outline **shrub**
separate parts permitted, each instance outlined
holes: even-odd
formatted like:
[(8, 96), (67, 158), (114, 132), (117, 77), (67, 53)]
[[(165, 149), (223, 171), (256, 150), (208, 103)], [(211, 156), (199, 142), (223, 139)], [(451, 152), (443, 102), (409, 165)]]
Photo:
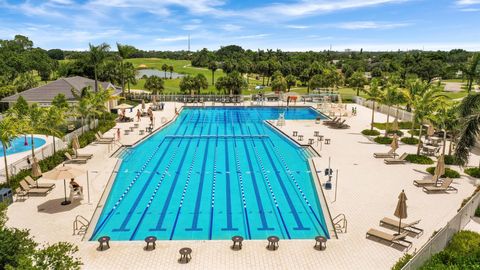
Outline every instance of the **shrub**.
[[(441, 177), (458, 178), (460, 178), (460, 173), (454, 170), (449, 168), (445, 168), (445, 175), (444, 173)], [(430, 167), (425, 170), (432, 175), (434, 174), (435, 168), (436, 167)]]
[(463, 206), (465, 206), (468, 201), (474, 196), (475, 196), (476, 193), (480, 192), (480, 186), (477, 186), (476, 190), (472, 193), (472, 195), (468, 197), (463, 200), (459, 209), (458, 208), (458, 212)]
[[(408, 122), (410, 121), (406, 122), (398, 122), (398, 125), (399, 129), (410, 129), (412, 125), (412, 122)], [(386, 123), (374, 123), (374, 127), (379, 128), (377, 129), (385, 130), (386, 126)], [(390, 122), (389, 125), (390, 128), (394, 122)], [(418, 128), (419, 126), (420, 125), (416, 124), (415, 127)]]
[(406, 160), (410, 162), (410, 163), (419, 164), (429, 165), (434, 163), (432, 159), (430, 157), (422, 155), (409, 154), (408, 156), (407, 154)]
[(389, 137), (379, 136), (374, 139), (374, 140), (376, 143), (383, 144), (391, 144), (393, 140), (393, 139)]
[(380, 135), (380, 132), (378, 130), (374, 130), (366, 129), (362, 131), (362, 134), (368, 136), (376, 136)]
[(459, 163), (456, 158), (455, 156), (451, 155), (445, 155), (444, 158), (445, 164), (448, 165), (459, 165)]
[(472, 167), (474, 168), (468, 168), (464, 170), (465, 173), (470, 176), (476, 178), (480, 178), (480, 168), (476, 167)]
[(387, 134), (395, 134), (400, 137), (404, 135), (404, 133), (400, 130), (387, 130)]
[(401, 138), (401, 142), (402, 142), (409, 145), (417, 145), (419, 143), (419, 139), (412, 137), (403, 137), (405, 138)]
[(480, 207), (478, 207), (475, 212), (475, 216), (478, 217), (480, 217)]
[(415, 136), (419, 136), (420, 130), (419, 129), (415, 129), (413, 130), (408, 130), (408, 133)]
[(406, 253), (395, 263), (395, 265), (390, 269), (395, 270), (400, 270), (410, 261), (413, 256), (413, 255)]

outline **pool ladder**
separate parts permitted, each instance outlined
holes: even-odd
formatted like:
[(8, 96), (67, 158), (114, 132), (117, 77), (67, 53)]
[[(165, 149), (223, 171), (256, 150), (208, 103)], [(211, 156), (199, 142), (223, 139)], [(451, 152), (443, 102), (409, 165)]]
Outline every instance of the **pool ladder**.
[(80, 215), (77, 215), (73, 223), (73, 235), (81, 235), (85, 234), (88, 228), (90, 222), (84, 217)]
[(335, 231), (339, 233), (347, 233), (347, 229), (348, 223), (345, 214), (341, 213), (342, 214), (339, 214), (335, 217), (332, 220)]

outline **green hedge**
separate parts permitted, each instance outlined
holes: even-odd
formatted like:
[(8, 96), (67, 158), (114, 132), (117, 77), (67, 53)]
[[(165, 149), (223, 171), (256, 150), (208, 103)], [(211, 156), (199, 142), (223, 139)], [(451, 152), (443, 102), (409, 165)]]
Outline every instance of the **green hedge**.
[[(445, 174), (441, 176), (442, 178), (446, 177), (453, 178), (460, 178), (460, 173), (454, 170), (449, 168), (445, 168)], [(434, 174), (435, 168), (436, 167), (430, 167), (425, 170), (432, 175)]]
[(475, 216), (478, 217), (480, 217), (480, 207), (478, 207), (475, 212)]
[(78, 138), (81, 149), (82, 148), (95, 141), (96, 139), (95, 134), (99, 131), (103, 133), (107, 132), (109, 130), (115, 126), (116, 122), (112, 120), (108, 120), (104, 121), (102, 120), (100, 121), (99, 122), (98, 127), (89, 131), (87, 131), (80, 135)]
[(472, 231), (460, 231), (454, 235), (446, 248), (442, 251), (432, 256), (420, 269), (424, 270), (437, 269), (480, 269), (480, 234)]
[(393, 140), (393, 139), (389, 137), (379, 136), (374, 139), (374, 140), (376, 143), (383, 144), (391, 144)]
[(480, 168), (476, 167), (472, 167), (474, 168), (468, 168), (464, 170), (465, 173), (470, 176), (476, 178), (480, 178)]
[(362, 131), (362, 134), (368, 136), (376, 136), (380, 135), (380, 132), (377, 130), (366, 129)]
[(415, 136), (419, 136), (420, 130), (419, 129), (415, 129), (412, 131), (413, 130), (408, 130), (408, 133), (414, 135)]
[(459, 163), (456, 158), (455, 156), (451, 155), (445, 155), (444, 158), (445, 164), (448, 165), (459, 165)]
[(419, 141), (417, 138), (411, 137), (403, 137), (405, 138), (401, 138), (401, 142), (402, 142), (409, 145), (416, 145), (420, 142)]
[(406, 253), (401, 257), (391, 269), (394, 270), (400, 270), (410, 261), (413, 256), (413, 255)]
[(387, 130), (387, 134), (395, 134), (400, 137), (401, 137), (405, 134), (400, 130)]
[[(398, 122), (398, 125), (399, 129), (410, 129), (412, 125), (412, 122), (406, 121), (408, 122)], [(385, 130), (386, 128), (386, 123), (374, 123), (374, 127), (378, 129)], [(394, 122), (390, 122), (389, 125), (390, 128)], [(416, 127), (418, 128), (419, 126), (417, 123)]]
[(419, 164), (429, 165), (434, 163), (434, 162), (430, 157), (422, 155), (409, 154), (408, 156), (407, 154), (406, 160), (410, 162), (410, 163)]

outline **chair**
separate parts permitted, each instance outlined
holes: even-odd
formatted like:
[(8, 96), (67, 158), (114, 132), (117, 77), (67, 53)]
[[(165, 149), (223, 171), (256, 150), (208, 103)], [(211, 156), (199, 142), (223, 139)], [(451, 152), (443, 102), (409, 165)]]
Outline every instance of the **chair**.
[(113, 143), (113, 139), (110, 139), (102, 138), (97, 134), (95, 134), (96, 140), (97, 138), (96, 143), (101, 144), (109, 144)]
[(453, 181), (451, 178), (446, 178), (442, 183), (440, 186), (425, 186), (423, 187), (423, 191), (427, 193), (438, 192), (444, 192), (453, 191), (458, 192), (458, 189), (454, 187), (451, 186), (451, 185)]
[(392, 148), (389, 152), (383, 153), (375, 153), (373, 154), (374, 158), (394, 158), (395, 154), (393, 149)]
[(27, 191), (23, 190), (19, 187), (18, 188), (17, 187), (15, 191), (16, 197), (17, 202), (20, 198), (21, 199), (25, 200), (26, 197), (29, 197), (29, 195)]
[(337, 123), (342, 119), (338, 117), (336, 117), (332, 120), (327, 120), (323, 121), (323, 124), (326, 125), (331, 125)]
[(84, 153), (84, 154), (79, 153), (78, 150), (74, 150), (75, 153), (74, 158), (76, 158), (91, 159), (93, 156), (93, 154)]
[[(433, 186), (437, 184), (437, 179), (436, 181), (435, 176), (431, 176), (430, 178), (419, 180), (415, 180), (414, 179), (413, 184), (418, 187), (429, 186)], [(438, 181), (444, 181), (442, 180), (438, 179), (440, 180)]]
[(398, 159), (392, 158), (388, 158), (384, 159), (384, 163), (387, 164), (405, 164), (407, 161), (404, 159), (407, 157), (407, 153), (405, 153), (401, 155)]
[(391, 245), (395, 244), (403, 247), (407, 249), (407, 251), (411, 248), (412, 244), (412, 242), (405, 239), (407, 237), (407, 233), (405, 232), (401, 234), (397, 235), (390, 234), (385, 232), (381, 231), (371, 228), (366, 234), (367, 238), (371, 237), (379, 239), (387, 242)]
[(79, 199), (83, 200), (83, 188), (81, 187), (73, 187), (70, 183), (69, 188), (70, 186), (70, 191), (69, 200), (72, 201), (76, 198), (81, 198)]
[(67, 161), (65, 161), (66, 164), (71, 163), (79, 163), (83, 164), (87, 163), (87, 159), (83, 158), (74, 158), (67, 152), (65, 152), (65, 156), (67, 157)]
[(35, 188), (42, 188), (53, 189), (55, 186), (55, 184), (49, 183), (39, 183), (32, 178), (30, 177), (32, 176), (28, 176), (24, 178), (24, 179), (28, 184), (30, 187)]
[[(417, 220), (413, 222), (402, 222), (400, 228), (405, 231), (408, 232), (418, 235), (418, 238), (422, 233), (423, 235), (423, 229), (421, 229), (417, 227), (414, 227), (422, 220)], [(380, 226), (388, 225), (390, 227), (398, 229), (399, 225), (399, 220), (395, 220), (387, 217), (384, 217), (380, 222)]]
[(104, 134), (102, 132), (98, 131), (97, 134), (101, 137), (99, 138), (113, 140), (116, 138), (112, 137), (108, 137), (104, 136)]
[(44, 188), (33, 188), (29, 187), (29, 186), (25, 180), (23, 180), (19, 183), (21, 187), (29, 196), (32, 195), (47, 195), (50, 191), (50, 189)]
[(347, 129), (351, 127), (347, 124), (345, 124), (345, 120), (346, 122), (345, 118), (342, 122), (331, 124), (330, 127), (336, 129)]

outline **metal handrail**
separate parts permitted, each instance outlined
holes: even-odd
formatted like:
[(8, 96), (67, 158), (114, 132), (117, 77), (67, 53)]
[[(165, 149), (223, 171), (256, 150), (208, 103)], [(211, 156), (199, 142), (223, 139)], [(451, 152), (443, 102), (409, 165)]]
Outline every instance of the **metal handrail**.
[[(90, 223), (86, 218), (80, 215), (77, 215), (73, 223), (73, 235), (79, 234), (82, 229), (85, 229), (82, 231), (86, 232), (86, 230), (88, 227)], [(78, 232), (78, 233), (75, 232), (79, 231)], [(81, 226), (78, 225), (80, 224)]]
[[(337, 225), (339, 225), (340, 231), (341, 232), (343, 232), (343, 228), (345, 230), (344, 233), (347, 233), (347, 230), (348, 222), (346, 218), (345, 214), (341, 213), (342, 214), (339, 214), (332, 219), (333, 223), (335, 229), (337, 229)], [(343, 222), (341, 226), (340, 223), (342, 222)]]

